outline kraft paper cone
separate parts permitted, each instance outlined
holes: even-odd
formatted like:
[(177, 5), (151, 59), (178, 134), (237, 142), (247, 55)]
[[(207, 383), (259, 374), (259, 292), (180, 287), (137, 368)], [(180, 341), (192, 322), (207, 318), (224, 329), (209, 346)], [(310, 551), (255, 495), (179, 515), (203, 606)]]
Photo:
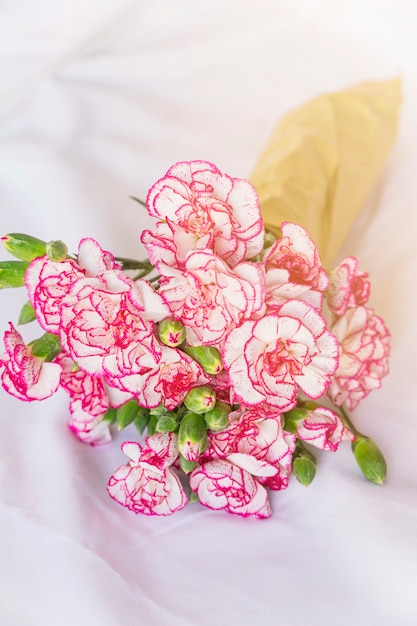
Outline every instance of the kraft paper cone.
[(280, 224), (284, 221), (292, 221), (305, 227), (316, 244), (325, 265), (332, 261), (343, 243), (374, 185), (395, 140), (401, 96), (401, 80), (395, 79), (385, 81), (363, 83), (346, 90), (321, 96), (285, 115), (275, 128), (270, 142), (250, 177), (259, 195), (262, 213), (267, 228), (276, 234), (280, 232)]

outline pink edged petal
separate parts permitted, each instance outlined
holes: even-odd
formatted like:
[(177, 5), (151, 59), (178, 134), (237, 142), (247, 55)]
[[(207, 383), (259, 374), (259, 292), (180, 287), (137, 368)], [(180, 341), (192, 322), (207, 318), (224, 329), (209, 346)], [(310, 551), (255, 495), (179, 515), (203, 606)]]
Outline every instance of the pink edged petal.
[(95, 277), (109, 270), (120, 269), (120, 264), (116, 263), (112, 254), (109, 252), (103, 250), (98, 242), (91, 238), (84, 238), (79, 242), (78, 255), (78, 264), (85, 272), (87, 276)]
[(225, 458), (238, 467), (245, 470), (254, 476), (261, 476), (266, 477), (275, 475), (278, 471), (276, 467), (265, 461), (262, 461), (249, 454), (241, 453), (232, 453)]

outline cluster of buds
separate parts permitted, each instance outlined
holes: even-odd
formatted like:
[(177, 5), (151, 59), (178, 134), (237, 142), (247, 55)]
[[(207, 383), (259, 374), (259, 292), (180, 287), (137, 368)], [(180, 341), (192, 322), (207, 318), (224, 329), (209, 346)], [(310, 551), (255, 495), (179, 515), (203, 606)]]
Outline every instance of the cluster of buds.
[(18, 316), (20, 326), (37, 320), (45, 334), (27, 345), (12, 323), (4, 335), (5, 352), (0, 357), (1, 382), (7, 391), (21, 400), (43, 400), (62, 388), (70, 395), (70, 429), (81, 441), (94, 445), (111, 442), (113, 428), (135, 427), (141, 436), (147, 430), (145, 441), (126, 441), (121, 448), (130, 460), (111, 476), (107, 489), (112, 498), (136, 513), (168, 515), (197, 500), (211, 509), (260, 518), (270, 517), (269, 492), (287, 488), (291, 474), (306, 487), (315, 477), (317, 463), (313, 448), (335, 451), (343, 440), (349, 441), (360, 469), (371, 482), (383, 483), (386, 472), (385, 460), (373, 441), (355, 429), (344, 408), (353, 409), (371, 390), (377, 388), (388, 370), (389, 334), (383, 322), (367, 305), (370, 289), (367, 274), (358, 270), (356, 258), (348, 257), (329, 275), (323, 268), (316, 247), (303, 227), (285, 221), (278, 239), (265, 232), (256, 192), (248, 181), (229, 177), (204, 160), (176, 163), (149, 191), (146, 204), (150, 215), (156, 219), (155, 229), (141, 234), (150, 259), (143, 261), (115, 257), (90, 238), (81, 240), (76, 254), (70, 255), (63, 241), (46, 242), (23, 234), (8, 234), (1, 239), (5, 247), (17, 260), (0, 263), (0, 287), (26, 287), (29, 299)]

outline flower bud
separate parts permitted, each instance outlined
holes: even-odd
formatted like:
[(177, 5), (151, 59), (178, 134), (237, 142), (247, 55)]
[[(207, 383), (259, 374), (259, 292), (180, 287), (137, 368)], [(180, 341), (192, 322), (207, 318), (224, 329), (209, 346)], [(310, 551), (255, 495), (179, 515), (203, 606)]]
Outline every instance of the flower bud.
[(158, 327), (159, 333), (159, 337), (162, 343), (170, 347), (176, 347), (182, 344), (185, 339), (185, 329), (183, 325), (180, 321), (172, 319), (166, 318), (160, 322)]
[(16, 258), (21, 259), (19, 260), (29, 262), (38, 257), (43, 257), (46, 253), (46, 242), (31, 236), (19, 233), (11, 233), (2, 237), (1, 239), (6, 250)]
[(207, 431), (205, 421), (202, 415), (191, 412), (187, 412), (181, 420), (178, 433), (178, 448), (180, 453), (186, 461), (192, 462), (196, 462), (206, 446), (207, 442)]
[(55, 262), (60, 262), (64, 261), (67, 257), (68, 253), (68, 248), (65, 243), (60, 240), (54, 240), (46, 243), (46, 253), (51, 260)]
[(206, 373), (212, 375), (218, 374), (223, 368), (220, 351), (213, 346), (186, 346), (184, 349), (185, 352), (201, 365)]
[(165, 433), (173, 432), (177, 429), (179, 422), (179, 417), (177, 413), (167, 411), (165, 414), (160, 415), (156, 424), (156, 432)]
[(184, 399), (184, 404), (188, 410), (198, 414), (206, 413), (214, 408), (216, 400), (216, 396), (214, 390), (208, 385), (203, 385), (190, 389)]
[(366, 478), (370, 481), (377, 484), (383, 484), (386, 477), (387, 468), (385, 460), (381, 452), (372, 439), (359, 434), (352, 443), (352, 450), (358, 465)]
[(317, 461), (315, 457), (303, 446), (298, 442), (293, 458), (292, 466), (293, 472), (297, 480), (304, 486), (309, 486), (315, 477)]
[(25, 285), (24, 280), (25, 273), (28, 266), (28, 262), (18, 261), (5, 261), (0, 263), (0, 289), (5, 288), (11, 288), (20, 287)]
[(221, 401), (217, 401), (213, 409), (205, 413), (204, 416), (205, 421), (208, 428), (213, 431), (221, 431), (229, 425), (229, 420), (228, 416), (231, 411), (231, 407), (226, 403)]

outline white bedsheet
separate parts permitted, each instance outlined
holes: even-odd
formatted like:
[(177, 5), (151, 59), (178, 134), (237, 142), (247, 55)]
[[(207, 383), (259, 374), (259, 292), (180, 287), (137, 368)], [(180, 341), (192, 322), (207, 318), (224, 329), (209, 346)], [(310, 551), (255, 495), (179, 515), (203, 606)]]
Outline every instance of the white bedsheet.
[[(404, 101), (398, 141), (375, 193), (341, 252), (357, 255), (363, 268), (371, 272), (373, 291), (371, 302), (392, 331), (392, 371), (380, 390), (367, 398), (353, 416), (362, 430), (376, 439), (387, 459), (390, 473), (383, 488), (364, 481), (346, 444), (336, 454), (322, 453), (316, 481), (306, 490), (294, 481), (288, 490), (272, 494), (273, 517), (266, 521), (246, 520), (193, 505), (167, 519), (139, 517), (110, 501), (104, 488), (110, 475), (125, 459), (119, 444), (130, 435), (122, 431), (112, 445), (94, 448), (79, 443), (65, 427), (68, 416), (67, 396), (61, 393), (44, 403), (21, 403), (0, 390), (0, 624), (6, 626), (274, 626), (414, 626), (417, 622), (417, 322), (417, 5), (410, 0), (253, 0), (43, 0), (4, 1), (0, 7), (0, 232), (26, 232), (45, 239), (63, 238), (73, 251), (82, 236), (91, 236), (118, 255), (142, 257), (139, 234), (151, 221), (129, 195), (144, 198), (147, 190), (176, 160), (207, 158), (232, 176), (247, 177), (261, 152), (277, 119), (286, 111), (323, 92), (341, 89), (359, 81), (403, 76)], [(0, 292), (0, 330), (16, 317), (26, 295), (18, 290)], [(28, 340), (32, 329), (22, 331)]]

